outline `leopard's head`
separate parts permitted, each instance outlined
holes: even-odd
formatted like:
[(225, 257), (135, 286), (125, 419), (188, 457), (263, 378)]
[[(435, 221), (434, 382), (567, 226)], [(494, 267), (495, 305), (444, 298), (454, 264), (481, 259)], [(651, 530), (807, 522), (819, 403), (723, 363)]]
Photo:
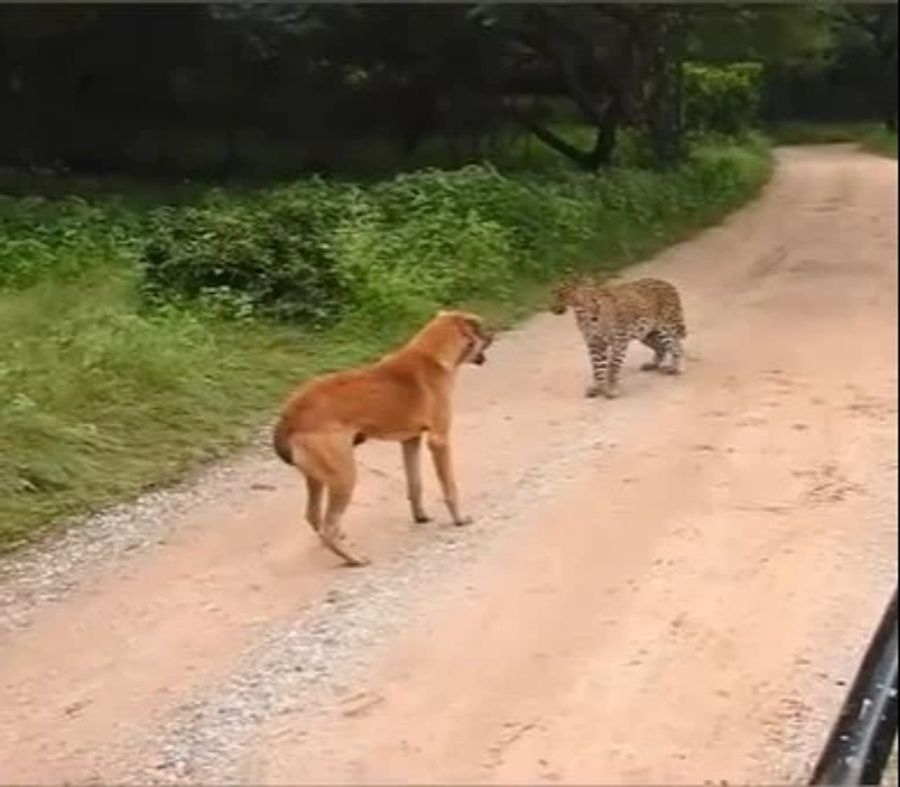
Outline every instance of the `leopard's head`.
[(549, 311), (556, 315), (560, 315), (566, 312), (572, 301), (572, 297), (576, 290), (579, 283), (578, 279), (573, 276), (569, 276), (559, 282), (553, 289), (549, 306)]

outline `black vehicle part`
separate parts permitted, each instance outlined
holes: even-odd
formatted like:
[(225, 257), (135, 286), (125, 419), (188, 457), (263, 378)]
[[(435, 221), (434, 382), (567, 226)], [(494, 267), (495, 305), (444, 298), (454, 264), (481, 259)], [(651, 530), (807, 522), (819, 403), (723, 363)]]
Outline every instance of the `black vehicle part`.
[(810, 785), (876, 785), (880, 783), (885, 766), (897, 736), (898, 640), (897, 588), (870, 643), (832, 732), (815, 768)]

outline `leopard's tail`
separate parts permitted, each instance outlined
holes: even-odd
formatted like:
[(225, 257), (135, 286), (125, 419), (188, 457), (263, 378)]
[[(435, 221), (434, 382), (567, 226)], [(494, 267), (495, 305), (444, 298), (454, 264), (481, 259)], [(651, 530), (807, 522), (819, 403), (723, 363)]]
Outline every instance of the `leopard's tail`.
[(687, 332), (681, 300), (677, 291), (673, 293), (673, 320), (675, 333), (678, 338), (683, 339), (687, 337)]
[(675, 335), (680, 339), (684, 339), (687, 335), (687, 326), (684, 322), (684, 310), (681, 305), (681, 295), (673, 285), (671, 294), (672, 316), (672, 322), (674, 323)]

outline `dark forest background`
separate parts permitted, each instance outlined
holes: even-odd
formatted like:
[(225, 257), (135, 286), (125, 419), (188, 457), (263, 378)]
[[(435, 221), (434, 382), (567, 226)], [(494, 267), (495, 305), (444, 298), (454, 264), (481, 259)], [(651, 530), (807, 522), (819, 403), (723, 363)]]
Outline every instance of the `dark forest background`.
[[(878, 121), (895, 130), (897, 110), (897, 5), (816, 3), (791, 6), (606, 4), (566, 5), (4, 5), (0, 11), (0, 166), (66, 168), (74, 171), (225, 175), (261, 173), (358, 171), (375, 161), (401, 168), (437, 145), (456, 162), (480, 158), (505, 145), (504, 135), (528, 134), (587, 170), (610, 161), (621, 127), (640, 129), (660, 162), (676, 159), (692, 120), (685, 117), (685, 64), (755, 63), (761, 70), (760, 111), (763, 121)], [(590, 127), (594, 133), (577, 145), (558, 129), (567, 120)]]

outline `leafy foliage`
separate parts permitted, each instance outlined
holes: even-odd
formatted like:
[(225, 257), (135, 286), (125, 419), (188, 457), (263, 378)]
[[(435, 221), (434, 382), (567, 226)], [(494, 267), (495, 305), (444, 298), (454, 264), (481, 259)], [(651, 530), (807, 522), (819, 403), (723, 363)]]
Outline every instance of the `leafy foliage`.
[(827, 45), (816, 50), (794, 53), (793, 57), (769, 58), (763, 92), (763, 112), (767, 120), (774, 122), (822, 122), (830, 124), (879, 120), (890, 130), (896, 130), (897, 106), (897, 3), (847, 3), (825, 2), (809, 5), (804, 12), (827, 37)]
[(686, 63), (684, 77), (686, 123), (689, 128), (703, 132), (713, 132), (725, 134), (738, 134), (753, 128), (757, 123), (760, 100), (760, 89), (763, 70), (760, 63), (738, 63), (722, 66)]
[(153, 296), (166, 292), (240, 306), (244, 310), (253, 307), (272, 316), (309, 321), (326, 320), (337, 312), (343, 293), (332, 241), (344, 207), (343, 189), (314, 180), (262, 195), (258, 199), (234, 200), (216, 196), (204, 205), (161, 209), (150, 218), (150, 239), (143, 254), (146, 292)]
[(124, 265), (134, 261), (137, 252), (138, 222), (114, 204), (96, 205), (75, 197), (53, 202), (39, 198), (15, 199), (0, 196), (0, 287), (25, 287), (50, 274), (56, 277), (74, 277), (86, 271), (111, 264)]
[[(694, 152), (689, 168), (661, 182), (647, 172), (622, 170), (603, 178), (577, 178), (559, 172), (530, 177), (504, 175), (485, 165), (449, 172), (434, 170), (404, 175), (369, 186), (309, 182), (260, 194), (254, 201), (219, 200), (203, 206), (161, 210), (154, 215), (144, 266), (147, 289), (158, 298), (216, 298), (219, 304), (231, 304), (230, 313), (250, 313), (321, 325), (350, 314), (363, 314), (377, 322), (385, 312), (415, 314), (423, 305), (448, 304), (485, 292), (496, 293), (522, 277), (548, 276), (579, 246), (607, 229), (611, 238), (643, 232), (650, 238), (665, 235), (670, 224), (699, 209), (705, 199), (728, 199), (721, 189), (731, 187), (732, 163), (708, 158), (701, 148)], [(606, 254), (617, 257), (624, 250), (612, 244)], [(713, 189), (709, 198), (701, 191)]]

